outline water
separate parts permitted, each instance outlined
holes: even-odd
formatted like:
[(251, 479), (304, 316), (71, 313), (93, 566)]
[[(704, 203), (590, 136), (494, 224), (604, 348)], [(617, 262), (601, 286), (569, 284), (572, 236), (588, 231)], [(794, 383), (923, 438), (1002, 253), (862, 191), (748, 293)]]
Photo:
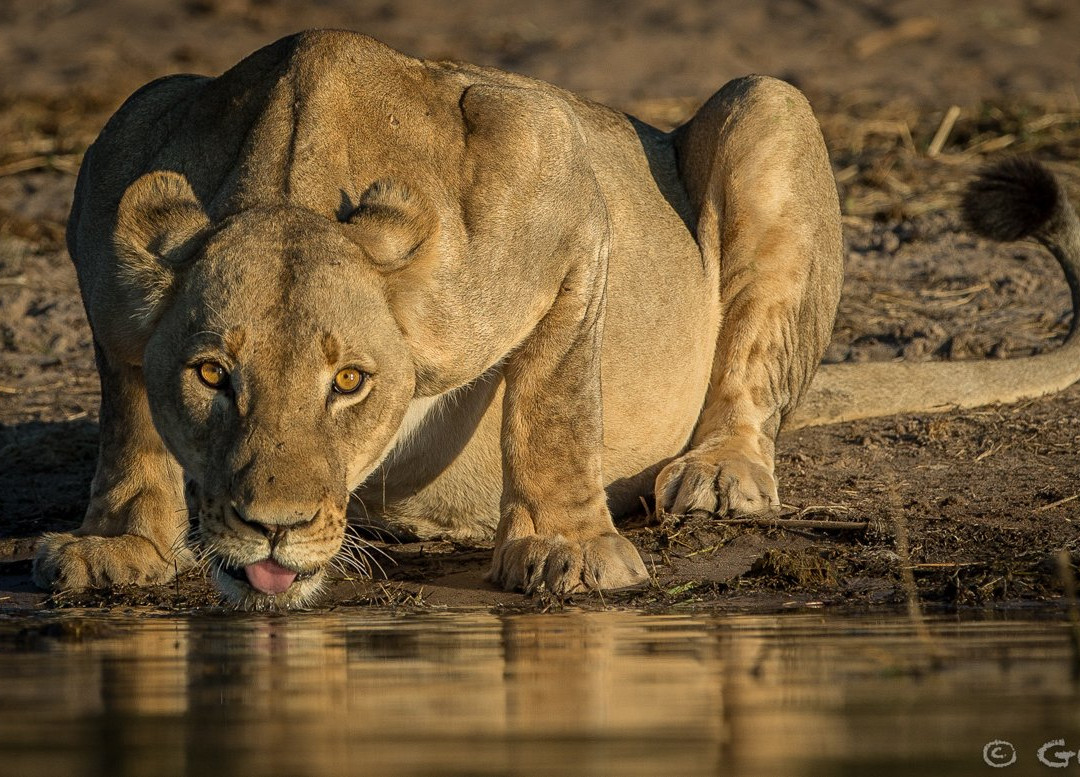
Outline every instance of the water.
[[(634, 775), (1052, 774), (1035, 753), (1044, 742), (1063, 738), (1067, 745), (1046, 751), (1047, 760), (1080, 748), (1080, 692), (1072, 679), (1068, 627), (1057, 621), (931, 619), (929, 644), (902, 618), (811, 616), (652, 616), (615, 612), (506, 616), (475, 614), (397, 616), (345, 611), (281, 616), (222, 615), (112, 617), (64, 615), (51, 621), (0, 619), (0, 774), (5, 775), (454, 775)], [(1017, 762), (1001, 772), (984, 764), (983, 748), (991, 740), (1008, 740), (1016, 750)], [(1064, 774), (1080, 772), (1073, 755)], [(989, 757), (1008, 755), (1001, 745)]]

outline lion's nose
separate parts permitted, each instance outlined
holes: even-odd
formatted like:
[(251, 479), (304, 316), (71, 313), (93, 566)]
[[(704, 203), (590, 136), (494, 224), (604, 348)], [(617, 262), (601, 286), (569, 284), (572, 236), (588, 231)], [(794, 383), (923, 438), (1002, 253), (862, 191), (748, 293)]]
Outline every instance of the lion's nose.
[(306, 506), (278, 504), (255, 505), (232, 503), (233, 511), (241, 522), (261, 532), (273, 541), (283, 535), (286, 530), (301, 528), (315, 521), (319, 511)]

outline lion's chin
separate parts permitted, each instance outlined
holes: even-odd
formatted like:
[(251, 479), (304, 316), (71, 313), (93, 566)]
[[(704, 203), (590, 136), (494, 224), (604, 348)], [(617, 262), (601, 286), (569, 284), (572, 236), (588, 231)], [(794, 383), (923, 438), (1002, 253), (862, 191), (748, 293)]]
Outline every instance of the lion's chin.
[(321, 591), (326, 575), (325, 567), (297, 577), (287, 589), (279, 593), (265, 593), (258, 590), (249, 583), (242, 568), (214, 564), (212, 578), (216, 586), (229, 603), (240, 609), (251, 610), (274, 610), (303, 608), (309, 606)]

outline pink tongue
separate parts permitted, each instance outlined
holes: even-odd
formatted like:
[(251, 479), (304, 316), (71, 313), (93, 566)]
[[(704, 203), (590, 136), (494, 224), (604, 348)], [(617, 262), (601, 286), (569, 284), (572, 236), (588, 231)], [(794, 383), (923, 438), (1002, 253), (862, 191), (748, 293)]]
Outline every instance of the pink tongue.
[(268, 594), (279, 594), (285, 592), (295, 580), (297, 573), (282, 566), (270, 558), (263, 561), (245, 566), (245, 570), (249, 583), (258, 591)]

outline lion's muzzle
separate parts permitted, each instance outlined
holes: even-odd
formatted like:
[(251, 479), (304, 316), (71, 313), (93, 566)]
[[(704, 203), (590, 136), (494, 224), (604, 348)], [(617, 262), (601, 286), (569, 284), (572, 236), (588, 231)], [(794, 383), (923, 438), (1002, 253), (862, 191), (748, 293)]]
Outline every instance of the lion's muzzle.
[(314, 502), (267, 500), (243, 504), (227, 496), (210, 496), (195, 488), (191, 496), (199, 528), (199, 542), (214, 571), (215, 582), (228, 599), (250, 609), (275, 608), (304, 605), (319, 591), (328, 566), (340, 549), (344, 536), (346, 500), (325, 497)]

